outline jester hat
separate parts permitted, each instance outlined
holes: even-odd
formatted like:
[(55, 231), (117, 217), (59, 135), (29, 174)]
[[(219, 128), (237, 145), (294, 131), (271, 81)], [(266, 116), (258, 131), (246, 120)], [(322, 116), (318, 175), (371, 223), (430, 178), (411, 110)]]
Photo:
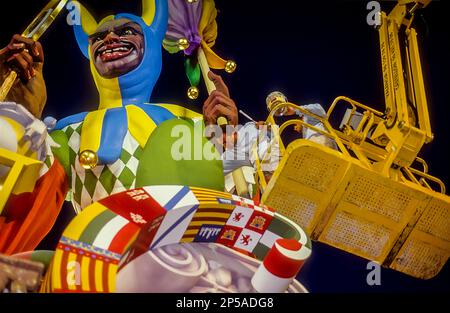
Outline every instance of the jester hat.
[[(98, 23), (88, 10), (81, 3), (74, 1), (75, 7), (79, 14), (81, 23), (72, 27), (79, 47), (84, 56), (90, 61), (90, 67), (95, 83), (100, 95), (100, 102), (97, 110), (92, 112), (85, 112), (60, 120), (55, 129), (61, 129), (71, 124), (83, 122), (82, 134), (80, 142), (80, 152), (89, 151), (96, 153), (100, 164), (110, 164), (116, 161), (120, 156), (124, 138), (128, 130), (137, 139), (141, 146), (144, 146), (150, 134), (149, 130), (157, 126), (164, 121), (174, 117), (169, 111), (161, 107), (149, 105), (148, 102), (162, 69), (162, 44), (168, 24), (168, 7), (167, 0), (142, 0), (142, 16), (125, 13), (108, 16)], [(93, 34), (100, 25), (108, 21), (122, 18), (127, 19), (140, 25), (144, 36), (144, 55), (140, 64), (133, 70), (116, 78), (105, 78), (100, 75), (97, 70), (90, 52), (89, 36)]]
[[(124, 106), (130, 104), (138, 104), (148, 102), (150, 98), (153, 88), (161, 74), (162, 64), (161, 46), (164, 38), (167, 27), (168, 19), (168, 9), (167, 0), (142, 0), (143, 13), (142, 17), (125, 13), (107, 16), (98, 24), (88, 10), (79, 3), (81, 18), (81, 25), (74, 25), (74, 31), (76, 39), (80, 49), (85, 57), (89, 59), (92, 73), (97, 87), (100, 93), (100, 109)], [(100, 76), (97, 71), (90, 53), (88, 37), (94, 33), (98, 26), (108, 21), (122, 18), (128, 19), (140, 25), (143, 31), (145, 43), (145, 53), (142, 61), (138, 67), (126, 74), (114, 79), (107, 79)]]

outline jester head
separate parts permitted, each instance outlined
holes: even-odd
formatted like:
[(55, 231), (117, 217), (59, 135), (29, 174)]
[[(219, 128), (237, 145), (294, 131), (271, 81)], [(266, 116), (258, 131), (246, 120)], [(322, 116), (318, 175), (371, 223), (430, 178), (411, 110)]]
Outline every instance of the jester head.
[(120, 107), (132, 104), (142, 104), (148, 102), (152, 92), (161, 72), (162, 64), (161, 48), (168, 22), (168, 7), (167, 0), (142, 0), (143, 16), (138, 16), (131, 14), (120, 14), (108, 16), (98, 23), (88, 10), (76, 1), (75, 6), (79, 11), (81, 24), (74, 26), (75, 37), (82, 52), (90, 61), (91, 70), (100, 95), (100, 102), (99, 109)]

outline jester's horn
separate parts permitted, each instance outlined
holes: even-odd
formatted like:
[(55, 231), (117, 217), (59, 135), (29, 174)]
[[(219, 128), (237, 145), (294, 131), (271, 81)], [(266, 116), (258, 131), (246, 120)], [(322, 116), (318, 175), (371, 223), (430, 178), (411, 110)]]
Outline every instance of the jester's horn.
[(70, 7), (68, 7), (71, 11), (75, 13), (75, 20), (73, 26), (75, 36), (80, 49), (85, 57), (89, 59), (89, 45), (88, 36), (94, 33), (98, 26), (98, 23), (88, 10), (78, 1), (73, 1), (69, 3)]
[(154, 29), (156, 33), (163, 32), (165, 33), (168, 21), (168, 0), (142, 0), (142, 18), (146, 24)]
[(90, 35), (94, 33), (98, 26), (98, 24), (94, 17), (91, 14), (79, 1), (73, 1), (73, 3), (78, 10), (79, 10), (81, 26), (82, 26), (84, 32), (88, 35)]

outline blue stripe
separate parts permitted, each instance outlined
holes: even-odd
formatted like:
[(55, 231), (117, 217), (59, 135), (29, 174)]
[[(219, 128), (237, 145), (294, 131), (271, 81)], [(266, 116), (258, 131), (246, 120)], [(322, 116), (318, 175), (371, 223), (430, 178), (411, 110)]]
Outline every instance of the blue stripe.
[(99, 254), (107, 257), (112, 258), (118, 261), (121, 259), (122, 255), (114, 252), (97, 247), (90, 244), (82, 241), (79, 241), (63, 236), (60, 238), (60, 242), (67, 245), (85, 250)]
[(199, 205), (196, 205), (190, 209), (179, 219), (166, 230), (151, 246), (150, 249), (151, 250), (163, 239), (174, 229), (190, 215), (197, 210), (198, 206)]
[[(73, 26), (74, 34), (80, 50), (87, 59), (89, 59), (89, 52), (88, 54), (89, 46), (89, 40), (88, 34), (85, 33), (82, 27), (82, 25), (78, 25), (76, 24), (74, 25)], [(76, 13), (79, 14), (79, 12)]]
[(127, 132), (128, 126), (126, 109), (122, 107), (107, 110), (104, 117), (103, 124), (101, 141), (98, 153), (100, 164), (111, 164), (119, 159), (122, 151), (123, 143), (125, 137)]
[(57, 122), (55, 127), (54, 130), (61, 130), (66, 127), (72, 124), (80, 123), (80, 122), (84, 121), (85, 117), (87, 116), (88, 112), (84, 112), (82, 113), (76, 114), (62, 119)]
[(148, 116), (154, 121), (157, 126), (163, 122), (167, 120), (169, 120), (175, 118), (175, 116), (168, 110), (162, 107), (156, 106), (149, 104), (144, 104), (140, 105), (136, 105), (140, 108), (145, 111)]
[(190, 189), (186, 186), (185, 186), (163, 207), (168, 211), (172, 210), (179, 201), (190, 192)]

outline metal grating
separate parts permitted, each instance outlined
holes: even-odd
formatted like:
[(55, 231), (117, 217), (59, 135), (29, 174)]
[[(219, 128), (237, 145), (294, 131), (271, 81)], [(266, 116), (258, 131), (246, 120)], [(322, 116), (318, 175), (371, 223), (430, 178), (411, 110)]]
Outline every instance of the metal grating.
[(450, 241), (450, 204), (436, 199), (433, 199), (425, 212), (420, 219), (416, 227), (420, 230), (424, 232), (435, 236), (447, 241)]
[(339, 164), (317, 156), (310, 153), (294, 153), (290, 158), (283, 171), (286, 175), (285, 177), (319, 191), (324, 191), (329, 188), (331, 182), (340, 166)]
[(398, 222), (402, 219), (404, 213), (413, 199), (404, 193), (391, 189), (387, 186), (378, 183), (365, 177), (359, 176), (350, 184), (344, 199), (360, 208), (376, 213)]
[(351, 214), (343, 211), (338, 212), (321, 237), (321, 241), (340, 247), (349, 252), (374, 260), (378, 259), (382, 254), (387, 244), (388, 244), (391, 231), (383, 226), (373, 223)]
[(275, 188), (271, 193), (276, 196), (270, 197), (268, 204), (272, 207), (276, 208), (277, 212), (287, 217), (296, 223), (303, 228), (308, 229), (310, 228), (315, 214), (316, 212), (317, 204), (310, 200), (306, 198), (280, 188)]
[(433, 277), (438, 274), (441, 269), (445, 264), (448, 258), (448, 252), (435, 246), (423, 242), (416, 239), (409, 239), (405, 244), (391, 266), (392, 268), (421, 279), (428, 279)]

